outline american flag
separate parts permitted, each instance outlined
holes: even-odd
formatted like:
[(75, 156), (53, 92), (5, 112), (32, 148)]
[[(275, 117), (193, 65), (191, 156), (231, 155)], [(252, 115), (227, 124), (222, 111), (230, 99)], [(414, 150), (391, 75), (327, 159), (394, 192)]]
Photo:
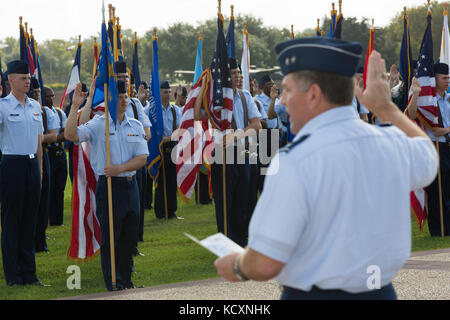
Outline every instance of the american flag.
[(92, 259), (99, 253), (101, 241), (101, 234), (99, 222), (96, 216), (96, 203), (95, 194), (97, 183), (97, 178), (90, 164), (90, 153), (89, 144), (85, 142), (80, 144), (74, 144), (73, 149), (74, 178), (73, 185), (72, 220), (72, 228), (70, 246), (67, 253), (67, 258), (79, 261), (86, 261)]
[[(233, 94), (228, 59), (227, 48), (223, 31), (223, 17), (219, 13), (218, 22), (218, 35), (216, 44), (216, 48), (211, 67), (203, 72), (201, 76), (190, 92), (183, 112), (182, 121), (180, 128), (181, 136), (177, 148), (177, 181), (179, 193), (185, 201), (189, 201), (195, 186), (198, 171), (202, 164), (204, 157), (209, 158), (213, 148), (212, 135), (209, 129), (208, 119), (214, 128), (224, 131), (230, 128), (232, 120), (233, 104)], [(195, 103), (198, 98), (203, 99), (202, 109), (206, 111), (207, 118), (205, 117), (201, 122), (194, 123), (194, 107)], [(206, 78), (206, 86), (202, 97), (198, 96), (204, 78)]]
[(214, 127), (222, 131), (229, 129), (232, 121), (233, 103), (233, 95), (229, 65), (228, 60), (227, 48), (223, 31), (223, 17), (219, 14), (218, 23), (218, 35), (216, 44), (216, 48), (212, 63), (210, 68), (211, 70), (213, 84), (212, 101), (212, 111), (209, 115)]
[[(430, 11), (427, 17), (427, 26), (421, 46), (416, 77), (421, 87), (421, 91), (417, 102), (418, 108), (417, 112), (420, 126), (430, 129), (438, 126), (438, 107), (436, 95), (436, 84), (434, 71), (433, 50), (433, 46), (431, 24), (432, 17)], [(410, 99), (412, 96), (412, 92), (410, 92)]]
[[(438, 107), (436, 95), (436, 84), (434, 71), (433, 52), (433, 46), (431, 24), (432, 19), (430, 9), (427, 16), (427, 27), (421, 44), (416, 77), (421, 88), (417, 104), (417, 117), (415, 120), (418, 125), (423, 129), (437, 127), (438, 125)], [(421, 231), (427, 216), (427, 195), (424, 189), (411, 191), (410, 197), (411, 209), (416, 217), (419, 225)], [(412, 90), (410, 90), (409, 97), (409, 101), (411, 101), (412, 95)], [(408, 112), (405, 113), (409, 116)]]

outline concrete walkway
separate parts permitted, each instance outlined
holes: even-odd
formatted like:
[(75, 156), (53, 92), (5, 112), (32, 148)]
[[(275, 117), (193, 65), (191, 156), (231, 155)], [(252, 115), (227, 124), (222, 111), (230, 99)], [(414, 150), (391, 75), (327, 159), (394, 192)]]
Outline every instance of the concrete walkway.
[[(69, 300), (196, 300), (279, 300), (281, 291), (279, 285), (274, 281), (262, 283), (252, 282), (232, 284), (218, 278), (207, 280), (182, 283), (125, 291), (67, 298)], [(393, 283), (400, 300), (450, 300), (450, 249), (439, 250), (413, 253), (403, 268), (394, 279)]]

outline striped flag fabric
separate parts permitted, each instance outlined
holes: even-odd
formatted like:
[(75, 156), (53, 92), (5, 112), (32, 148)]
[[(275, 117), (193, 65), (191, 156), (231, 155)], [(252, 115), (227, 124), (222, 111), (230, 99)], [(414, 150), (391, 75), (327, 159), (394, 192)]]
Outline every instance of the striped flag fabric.
[[(431, 24), (432, 19), (430, 11), (427, 16), (427, 27), (421, 44), (419, 57), (417, 67), (418, 65), (416, 76), (421, 87), (422, 88), (418, 99), (418, 111), (417, 109), (418, 119), (422, 128), (426, 127), (430, 129), (438, 126), (438, 107), (436, 95), (436, 84), (434, 71), (433, 48)], [(409, 95), (413, 95), (411, 91)]]
[[(179, 194), (184, 201), (189, 202), (195, 186), (198, 171), (201, 166), (203, 161), (210, 163), (208, 157), (211, 155), (213, 147), (211, 130), (209, 130), (209, 122), (213, 128), (222, 131), (229, 129), (231, 125), (233, 108), (233, 94), (228, 60), (227, 47), (223, 31), (223, 17), (219, 12), (218, 21), (218, 34), (216, 44), (216, 48), (210, 68), (205, 70), (200, 78), (194, 86), (189, 94), (187, 102), (183, 112), (182, 121), (180, 128), (181, 133), (177, 147), (177, 182)], [(205, 110), (207, 116), (200, 122), (194, 122), (194, 107), (195, 103), (198, 98), (202, 98), (202, 110)], [(198, 97), (200, 88), (204, 78), (206, 81), (206, 86), (202, 97)]]
[[(180, 196), (185, 202), (189, 202), (195, 187), (199, 171), (202, 166), (204, 154), (208, 146), (212, 146), (212, 140), (210, 135), (208, 119), (206, 117), (199, 121), (194, 121), (194, 105), (198, 99), (203, 99), (204, 106), (210, 104), (212, 97), (212, 92), (210, 68), (208, 68), (202, 74), (197, 82), (190, 91), (183, 112), (180, 129), (181, 135), (177, 147), (177, 180), (178, 192)], [(206, 79), (206, 86), (202, 96), (199, 96), (199, 92), (202, 85), (203, 79)]]
[(212, 92), (211, 108), (209, 108), (208, 116), (214, 128), (224, 131), (230, 128), (233, 114), (233, 94), (231, 81), (231, 77), (228, 60), (227, 48), (223, 31), (223, 16), (219, 13), (218, 24), (218, 35), (216, 43), (216, 49), (210, 69), (212, 74), (211, 78), (213, 85), (211, 86)]
[(72, 228), (70, 246), (67, 253), (67, 258), (79, 261), (88, 261), (100, 253), (101, 235), (100, 225), (95, 213), (96, 211), (96, 203), (95, 194), (97, 183), (97, 178), (90, 164), (90, 152), (88, 143), (77, 144), (75, 143), (73, 147), (73, 162), (74, 160), (73, 173), (74, 179), (73, 183)]

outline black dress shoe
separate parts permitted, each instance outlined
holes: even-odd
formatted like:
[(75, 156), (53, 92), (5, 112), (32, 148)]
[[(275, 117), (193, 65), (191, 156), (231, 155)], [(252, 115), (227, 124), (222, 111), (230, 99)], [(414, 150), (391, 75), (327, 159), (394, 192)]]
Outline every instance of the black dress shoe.
[(35, 281), (30, 283), (26, 283), (29, 285), (43, 287), (51, 287), (51, 285), (47, 285), (42, 283), (41, 281), (37, 280)]

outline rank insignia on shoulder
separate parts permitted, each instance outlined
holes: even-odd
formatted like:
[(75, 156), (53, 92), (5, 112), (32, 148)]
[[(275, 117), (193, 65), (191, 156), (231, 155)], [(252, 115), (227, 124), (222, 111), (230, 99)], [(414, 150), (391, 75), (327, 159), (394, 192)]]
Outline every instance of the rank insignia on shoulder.
[(391, 123), (387, 122), (389, 123), (384, 123), (377, 125), (380, 127), (391, 127), (392, 125), (392, 123)]
[(311, 136), (308, 134), (301, 137), (301, 138), (296, 141), (293, 142), (285, 147), (281, 149), (280, 150), (280, 154), (281, 152), (288, 153), (297, 146), (299, 145), (308, 139)]

